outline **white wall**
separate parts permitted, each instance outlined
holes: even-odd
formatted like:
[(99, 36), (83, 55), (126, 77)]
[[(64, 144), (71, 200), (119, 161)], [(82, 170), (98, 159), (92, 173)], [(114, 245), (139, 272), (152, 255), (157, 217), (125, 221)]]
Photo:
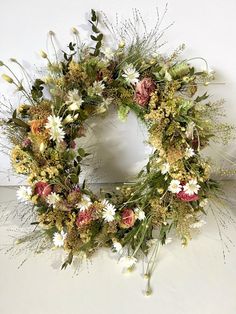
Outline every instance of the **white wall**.
[[(82, 34), (86, 35), (88, 29), (86, 21), (89, 17), (90, 8), (105, 11), (110, 20), (114, 20), (116, 11), (121, 18), (130, 17), (133, 8), (139, 8), (148, 27), (155, 23), (155, 15), (154, 10), (157, 5), (162, 12), (167, 1), (157, 1), (151, 0), (147, 1), (133, 0), (126, 1), (108, 0), (99, 1), (91, 0), (84, 1), (72, 0), (68, 1), (58, 0), (42, 0), (38, 1), (32, 0), (9, 0), (1, 3), (0, 18), (0, 60), (6, 61), (11, 57), (15, 57), (29, 68), (31, 64), (39, 68), (43, 61), (36, 55), (42, 48), (47, 50), (47, 34), (48, 30), (54, 30), (58, 36), (61, 47), (65, 47), (70, 39), (70, 28), (76, 26)], [(201, 56), (207, 59), (211, 68), (217, 71), (217, 81), (226, 83), (224, 85), (216, 85), (211, 88), (211, 93), (217, 98), (225, 98), (227, 102), (225, 106), (229, 122), (236, 122), (236, 97), (235, 93), (236, 87), (236, 63), (235, 59), (236, 53), (235, 35), (236, 21), (235, 17), (236, 5), (236, 0), (200, 0), (196, 1), (190, 0), (169, 0), (169, 9), (163, 25), (167, 25), (170, 22), (175, 21), (175, 25), (167, 32), (165, 38), (168, 42), (162, 50), (167, 52), (172, 50), (182, 43), (186, 44), (187, 48), (184, 54), (187, 58)], [(135, 165), (141, 164), (148, 152), (143, 142), (145, 138), (145, 131), (139, 125), (132, 115), (126, 124), (119, 123), (115, 114), (111, 113), (106, 121), (94, 129), (93, 124), (91, 130), (95, 130), (96, 138), (102, 140), (96, 154), (95, 174), (90, 176), (92, 181), (125, 181), (135, 170)], [(1, 154), (0, 169), (0, 185), (17, 183), (16, 178), (7, 175), (9, 171), (9, 160)], [(226, 148), (219, 146), (218, 151), (212, 148), (210, 155), (222, 162), (222, 152), (235, 156), (236, 151), (234, 144)], [(0, 81), (0, 93), (8, 96), (10, 89), (5, 83)], [(13, 99), (18, 101), (17, 95), (13, 95)]]

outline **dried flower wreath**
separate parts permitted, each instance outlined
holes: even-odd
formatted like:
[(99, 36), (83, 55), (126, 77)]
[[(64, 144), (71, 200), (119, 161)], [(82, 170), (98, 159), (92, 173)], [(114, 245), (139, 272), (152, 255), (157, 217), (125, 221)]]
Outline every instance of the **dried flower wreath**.
[[(7, 64), (0, 62), (0, 66), (9, 69), (10, 75), (2, 74), (2, 78), (14, 86), (23, 96), (25, 100), (14, 109), (11, 105), (1, 122), (2, 130), (11, 143), (11, 162), (16, 173), (27, 177), (28, 186), (21, 186), (16, 193), (19, 201), (32, 204), (34, 215), (34, 232), (18, 239), (18, 244), (37, 240), (37, 252), (54, 247), (61, 247), (69, 254), (61, 268), (65, 268), (77, 256), (88, 257), (101, 247), (110, 247), (119, 257), (124, 266), (131, 270), (139, 258), (150, 253), (152, 258), (157, 254), (159, 247), (171, 241), (168, 235), (172, 228), (185, 246), (191, 238), (191, 229), (200, 227), (204, 222), (201, 218), (205, 211), (209, 199), (219, 191), (219, 184), (211, 178), (211, 161), (201, 156), (201, 150), (207, 146), (210, 140), (227, 142), (231, 137), (233, 127), (220, 121), (222, 102), (209, 102), (207, 91), (199, 95), (198, 88), (206, 88), (214, 79), (214, 73), (208, 71), (207, 62), (205, 71), (199, 71), (186, 60), (178, 59), (183, 45), (167, 58), (158, 52), (160, 47), (159, 40), (165, 30), (159, 31), (162, 18), (158, 16), (156, 25), (149, 33), (138, 11), (134, 11), (134, 20), (127, 21), (115, 32), (112, 25), (104, 15), (102, 21), (115, 37), (116, 47), (106, 46), (100, 24), (100, 16), (92, 9), (90, 22), (92, 29), (90, 44), (82, 44), (77, 29), (73, 29), (74, 41), (69, 43), (67, 52), (62, 51), (62, 57), (55, 51), (55, 61), (51, 59), (43, 50), (40, 55), (47, 61), (46, 76), (31, 81), (26, 71), (16, 59), (10, 59), (22, 69), (31, 86), (28, 90)], [(79, 143), (86, 130), (84, 122), (96, 115), (104, 115), (110, 105), (116, 106), (119, 118), (123, 121), (132, 110), (147, 128), (149, 135), (149, 143), (154, 149), (145, 168), (139, 173), (135, 182), (123, 185), (115, 192), (96, 194), (84, 182), (80, 182), (81, 163), (88, 154)], [(149, 262), (144, 276), (148, 279), (146, 294), (151, 294), (150, 279), (154, 267)], [(145, 31), (142, 37), (137, 30), (137, 24), (143, 24)], [(54, 33), (50, 31), (49, 35), (54, 48)]]

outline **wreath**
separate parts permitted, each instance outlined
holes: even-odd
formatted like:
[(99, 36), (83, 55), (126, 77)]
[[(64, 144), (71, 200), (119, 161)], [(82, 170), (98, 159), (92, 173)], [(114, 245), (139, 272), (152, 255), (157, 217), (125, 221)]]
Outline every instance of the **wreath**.
[[(127, 269), (132, 270), (138, 260), (144, 256), (156, 256), (159, 247), (166, 244), (171, 240), (169, 232), (181, 238), (182, 245), (186, 246), (191, 237), (193, 229), (200, 228), (204, 223), (202, 216), (206, 214), (208, 200), (220, 193), (219, 183), (211, 178), (212, 162), (201, 154), (202, 149), (209, 145), (210, 140), (228, 142), (231, 137), (233, 127), (221, 121), (222, 111), (222, 101), (209, 101), (207, 92), (202, 90), (214, 81), (214, 73), (207, 69), (199, 71), (188, 60), (180, 58), (180, 54), (184, 48), (183, 44), (168, 57), (160, 53), (160, 38), (165, 30), (160, 30), (160, 18), (153, 30), (140, 35), (135, 25), (144, 23), (138, 11), (134, 13), (134, 20), (130, 20), (122, 25), (115, 35), (115, 47), (107, 45), (101, 30), (104, 25), (113, 33), (114, 29), (106, 18), (92, 10), (90, 23), (92, 30), (89, 43), (83, 44), (77, 29), (73, 28), (74, 40), (69, 43), (67, 51), (57, 52), (53, 32), (48, 33), (55, 52), (53, 60), (46, 52), (41, 51), (41, 55), (48, 65), (41, 76), (32, 80), (26, 71), (16, 59), (10, 60), (22, 69), (30, 85), (27, 89), (24, 83), (6, 63), (0, 62), (10, 73), (2, 75), (3, 79), (17, 88), (24, 98), (15, 110), (11, 105), (1, 122), (4, 133), (12, 145), (10, 154), (12, 166), (16, 173), (27, 177), (28, 186), (20, 186), (17, 192), (18, 200), (33, 207), (34, 218), (31, 222), (34, 228), (32, 232), (20, 238), (18, 244), (37, 243), (35, 251), (39, 252), (55, 247), (63, 248), (68, 255), (61, 268), (66, 268), (76, 256), (90, 257), (94, 252), (103, 247), (110, 247), (117, 255), (120, 261)], [(129, 112), (133, 111), (148, 130), (148, 143), (154, 148), (147, 164), (140, 172), (134, 182), (122, 185), (114, 191), (94, 193), (85, 181), (81, 182), (80, 177), (84, 162), (88, 154), (79, 142), (86, 132), (86, 124), (93, 116), (104, 116), (111, 105), (116, 107), (120, 119), (125, 120)], [(153, 270), (152, 264), (148, 262), (145, 276), (148, 280), (146, 293), (151, 294), (150, 280)]]

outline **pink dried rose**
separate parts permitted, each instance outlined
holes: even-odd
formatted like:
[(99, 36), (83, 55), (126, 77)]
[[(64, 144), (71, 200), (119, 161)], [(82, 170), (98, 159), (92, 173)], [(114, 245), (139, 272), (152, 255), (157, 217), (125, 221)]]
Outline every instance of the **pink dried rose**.
[(133, 210), (129, 208), (125, 208), (121, 214), (121, 219), (120, 226), (123, 228), (129, 228), (133, 226), (135, 222), (135, 214)]
[(199, 198), (200, 197), (196, 194), (190, 195), (184, 191), (180, 191), (180, 192), (176, 194), (177, 198), (185, 202), (197, 201)]
[(156, 85), (154, 81), (150, 78), (145, 78), (136, 84), (136, 87), (134, 99), (140, 106), (146, 106), (148, 103), (150, 99), (151, 94), (155, 91), (156, 87)]
[(35, 188), (34, 192), (40, 196), (42, 197), (46, 197), (50, 194), (52, 193), (52, 188), (48, 183), (40, 181), (35, 184)]
[(77, 227), (79, 228), (88, 224), (93, 220), (93, 213), (95, 209), (92, 207), (90, 208), (89, 208), (83, 211), (80, 211), (77, 217), (76, 222)]

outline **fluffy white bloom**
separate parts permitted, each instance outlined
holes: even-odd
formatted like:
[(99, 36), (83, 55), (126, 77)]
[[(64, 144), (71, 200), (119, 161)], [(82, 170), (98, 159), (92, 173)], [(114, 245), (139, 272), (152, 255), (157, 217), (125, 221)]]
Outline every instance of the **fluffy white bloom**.
[(66, 104), (70, 106), (67, 108), (71, 111), (79, 110), (83, 102), (83, 100), (78, 90), (76, 89), (75, 89), (68, 92)]
[(207, 206), (208, 202), (208, 199), (206, 198), (204, 199), (201, 201), (200, 200), (199, 206), (203, 208), (203, 207)]
[(79, 203), (78, 202), (76, 206), (82, 211), (84, 211), (89, 208), (90, 205), (91, 207), (92, 203), (90, 197), (87, 195), (83, 194), (81, 197), (81, 199)]
[(108, 60), (112, 60), (114, 56), (114, 53), (110, 47), (103, 47), (101, 50), (101, 51), (104, 55), (104, 57)]
[(169, 191), (173, 193), (178, 193), (182, 190), (182, 186), (179, 180), (177, 180), (173, 179), (170, 184), (168, 188)]
[(20, 186), (16, 193), (17, 197), (17, 199), (21, 202), (25, 202), (26, 204), (29, 200), (30, 201), (32, 195), (32, 191), (31, 187), (21, 186)]
[(105, 87), (105, 85), (101, 82), (103, 81), (96, 81), (94, 82), (92, 87), (89, 87), (88, 92), (89, 95), (92, 96), (96, 95), (98, 96), (102, 96), (102, 93)]
[(122, 78), (123, 76), (128, 84), (133, 84), (133, 85), (137, 83), (139, 80), (138, 81), (139, 75), (139, 74), (136, 70), (132, 64), (129, 64), (128, 66), (127, 64), (123, 71)]
[(64, 139), (65, 133), (62, 127), (62, 118), (57, 116), (52, 115), (48, 117), (48, 121), (45, 126), (45, 128), (49, 129), (50, 134), (50, 138), (55, 141), (60, 142)]
[(113, 244), (113, 248), (114, 248), (116, 252), (121, 254), (123, 252), (123, 248), (121, 244), (122, 243), (120, 243), (116, 241), (114, 241)]
[(102, 200), (104, 201), (102, 203), (104, 207), (103, 210), (102, 215), (103, 219), (107, 222), (110, 222), (114, 220), (116, 210), (115, 206), (110, 203), (106, 200)]
[(47, 202), (49, 206), (53, 206), (54, 209), (56, 204), (56, 203), (60, 201), (60, 196), (54, 192), (53, 192), (47, 196)]
[(142, 220), (146, 219), (145, 218), (145, 212), (142, 210), (138, 208), (135, 208), (134, 210), (136, 218), (141, 221)]
[(67, 235), (64, 231), (59, 232), (61, 233), (57, 232), (56, 231), (53, 235), (53, 242), (56, 247), (62, 247), (64, 245), (64, 241)]
[(187, 149), (186, 147), (185, 156), (186, 159), (190, 158), (195, 155), (194, 149), (190, 147), (188, 147)]
[(121, 263), (123, 267), (127, 268), (131, 268), (132, 267), (136, 264), (137, 260), (135, 257), (131, 256), (125, 256), (120, 259), (120, 263)]
[(206, 221), (202, 220), (198, 220), (200, 221), (194, 223), (189, 226), (194, 229), (200, 228), (206, 224)]
[(165, 174), (169, 172), (170, 168), (170, 164), (168, 163), (163, 163), (163, 164), (159, 166), (161, 173), (162, 174), (164, 175)]
[(200, 190), (200, 184), (199, 186), (196, 179), (193, 179), (189, 181), (184, 187), (184, 191), (189, 195), (199, 194), (198, 193), (199, 188)]

